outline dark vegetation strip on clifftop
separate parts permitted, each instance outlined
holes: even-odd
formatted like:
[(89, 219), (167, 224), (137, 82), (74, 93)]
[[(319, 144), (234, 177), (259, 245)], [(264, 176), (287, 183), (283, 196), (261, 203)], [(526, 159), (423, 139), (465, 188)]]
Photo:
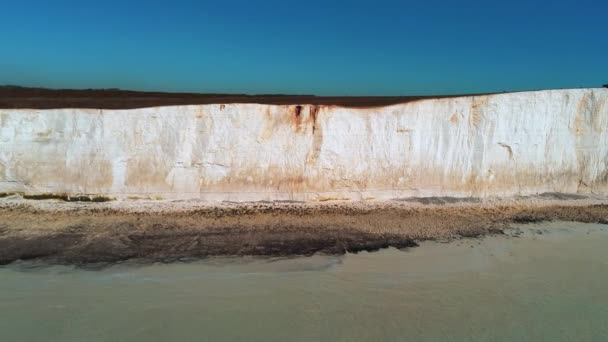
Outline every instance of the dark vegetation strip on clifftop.
[[(15, 86), (0, 86), (0, 108), (7, 109), (46, 109), (69, 108), (122, 109), (129, 109), (162, 106), (209, 104), (248, 103), (279, 105), (308, 104), (319, 105), (332, 105), (348, 107), (375, 107), (391, 105), (425, 99), (430, 99), (456, 97), (465, 95), (410, 96), (328, 96), (263, 94), (257, 95), (235, 94), (216, 94), (148, 92), (131, 91), (116, 89), (87, 89), (83, 90), (65, 89), (30, 88)], [(483, 95), (481, 94), (466, 94), (470, 95)]]

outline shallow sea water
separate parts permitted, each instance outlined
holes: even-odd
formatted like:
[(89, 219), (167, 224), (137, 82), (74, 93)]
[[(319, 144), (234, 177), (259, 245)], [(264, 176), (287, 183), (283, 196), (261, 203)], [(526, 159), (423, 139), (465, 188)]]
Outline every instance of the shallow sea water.
[(393, 249), (340, 257), (320, 256), (286, 259), (223, 258), (184, 263), (140, 265), (129, 263), (93, 270), (62, 266), (43, 266), (30, 263), (18, 263), (0, 268), (0, 340), (7, 341), (464, 341), (608, 341), (608, 225), (554, 222), (519, 226), (507, 236), (492, 236), (479, 239), (465, 239), (447, 243), (425, 242), (419, 247), (402, 251)]

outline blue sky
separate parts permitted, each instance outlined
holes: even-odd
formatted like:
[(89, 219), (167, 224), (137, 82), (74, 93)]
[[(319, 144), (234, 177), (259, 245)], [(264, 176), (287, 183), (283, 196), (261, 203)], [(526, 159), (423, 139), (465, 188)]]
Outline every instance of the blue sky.
[(280, 93), (334, 95), (394, 95), (441, 94), (590, 86), (600, 86), (608, 82), (608, 1), (519, 1), (329, 1), (317, 0), (295, 1), (151, 1), (64, 1), (3, 1), (0, 11), (0, 83), (59, 88), (117, 88), (143, 90), (243, 93)]

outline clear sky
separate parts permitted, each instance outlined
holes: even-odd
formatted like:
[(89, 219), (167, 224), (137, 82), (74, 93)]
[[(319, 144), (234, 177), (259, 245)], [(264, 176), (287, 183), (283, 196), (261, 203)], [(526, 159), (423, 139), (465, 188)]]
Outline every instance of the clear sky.
[(407, 1), (345, 1), (313, 0), (291, 1), (218, 0), (214, 1), (93, 0), (4, 0), (0, 7), (0, 83), (58, 88), (117, 88), (143, 90), (243, 93), (280, 93), (334, 95), (396, 95), (439, 94), (598, 86), (608, 83), (608, 1), (570, 0), (437, 1), (433, 0)]

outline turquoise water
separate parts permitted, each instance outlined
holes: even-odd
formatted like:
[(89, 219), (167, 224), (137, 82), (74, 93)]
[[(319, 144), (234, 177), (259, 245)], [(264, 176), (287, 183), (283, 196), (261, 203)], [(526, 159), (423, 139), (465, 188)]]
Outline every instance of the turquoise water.
[(278, 259), (217, 259), (188, 263), (142, 265), (124, 264), (96, 270), (77, 269), (63, 266), (39, 267), (33, 264), (18, 264), (0, 268), (0, 337), (4, 341), (381, 341), (608, 341), (608, 225), (561, 223), (520, 226), (522, 234), (518, 237), (492, 237), (462, 240), (448, 243), (426, 242), (419, 247), (402, 251), (393, 249), (340, 257), (315, 256), (310, 258)]

